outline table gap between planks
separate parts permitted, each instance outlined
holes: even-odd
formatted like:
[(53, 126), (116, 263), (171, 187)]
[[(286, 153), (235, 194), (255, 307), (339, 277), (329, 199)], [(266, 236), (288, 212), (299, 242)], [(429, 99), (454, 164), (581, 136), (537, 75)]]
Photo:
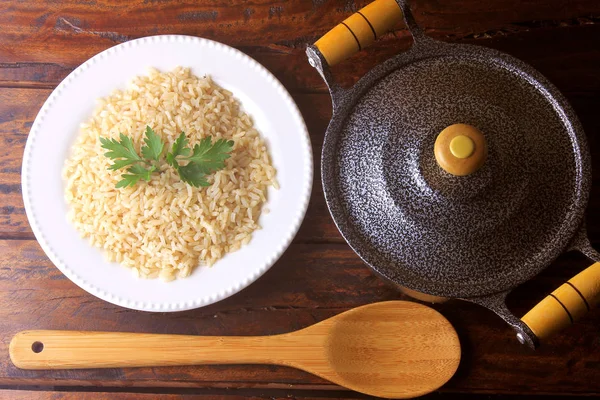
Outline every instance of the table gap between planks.
[[(329, 216), (319, 178), (320, 153), (324, 132), (331, 114), (331, 101), (321, 79), (305, 60), (304, 48), (368, 1), (340, 0), (210, 0), (202, 1), (140, 0), (121, 2), (102, 0), (45, 1), (0, 1), (0, 251), (0, 385), (5, 388), (41, 387), (90, 388), (86, 397), (50, 391), (0, 392), (2, 398), (104, 398), (101, 387), (168, 393), (198, 390), (251, 390), (231, 397), (298, 396), (361, 397), (302, 371), (276, 366), (211, 366), (65, 371), (22, 371), (11, 365), (6, 348), (13, 334), (24, 329), (72, 329), (215, 335), (269, 335), (302, 328), (353, 307), (377, 301), (403, 298), (396, 289), (376, 277), (346, 245)], [(315, 182), (307, 216), (291, 247), (269, 272), (247, 289), (226, 300), (198, 310), (169, 314), (153, 314), (120, 308), (94, 298), (67, 280), (49, 261), (36, 242), (25, 215), (20, 188), (20, 170), (25, 141), (36, 114), (54, 87), (79, 64), (102, 50), (131, 39), (158, 34), (184, 34), (210, 38), (238, 48), (270, 69), (293, 95), (308, 125), (315, 155)], [(504, 51), (534, 65), (569, 98), (585, 127), (593, 159), (593, 183), (586, 222), (593, 242), (600, 246), (600, 3), (596, 0), (489, 0), (413, 0), (412, 7), (416, 20), (429, 36), (445, 41), (483, 45)], [(463, 359), (457, 375), (432, 398), (456, 398), (466, 394), (541, 395), (600, 395), (600, 311), (594, 311), (570, 329), (551, 339), (543, 348), (533, 353), (518, 344), (511, 329), (491, 312), (469, 303), (453, 301), (435, 306), (455, 325), (463, 344)], [(565, 254), (536, 279), (519, 287), (509, 298), (510, 307), (519, 315), (589, 263), (579, 254)], [(344, 85), (349, 85), (376, 64), (410, 47), (412, 39), (403, 26), (399, 26), (371, 47), (334, 69), (335, 77)]]

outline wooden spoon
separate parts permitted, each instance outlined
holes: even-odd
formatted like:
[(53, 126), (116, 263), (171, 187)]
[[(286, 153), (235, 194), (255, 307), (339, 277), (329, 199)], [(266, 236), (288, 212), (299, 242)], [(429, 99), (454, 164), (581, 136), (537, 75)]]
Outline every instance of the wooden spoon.
[(208, 337), (154, 334), (41, 330), (20, 332), (12, 339), (9, 349), (11, 360), (17, 367), (25, 369), (67, 369), (164, 366), (207, 364), (275, 364), (299, 368), (353, 390), (371, 395), (390, 398), (408, 398), (423, 395), (437, 389), (449, 380), (457, 369), (461, 356), (459, 339), (451, 324), (438, 312), (426, 306), (407, 301), (390, 301), (367, 305), (350, 310), (299, 331), (280, 335), (252, 337)]

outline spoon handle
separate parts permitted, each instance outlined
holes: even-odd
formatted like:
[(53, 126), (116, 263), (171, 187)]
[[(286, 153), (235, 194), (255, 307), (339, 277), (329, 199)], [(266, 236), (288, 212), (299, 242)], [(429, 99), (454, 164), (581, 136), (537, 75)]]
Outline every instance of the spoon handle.
[(10, 342), (9, 351), (12, 362), (18, 367), (24, 369), (71, 369), (186, 365), (205, 364), (237, 364), (244, 363), (263, 364), (280, 363), (279, 350), (283, 347), (284, 356), (291, 356), (285, 350), (287, 342), (294, 339), (287, 335), (255, 337), (204, 337), (200, 336), (133, 333), (34, 330), (17, 333)]

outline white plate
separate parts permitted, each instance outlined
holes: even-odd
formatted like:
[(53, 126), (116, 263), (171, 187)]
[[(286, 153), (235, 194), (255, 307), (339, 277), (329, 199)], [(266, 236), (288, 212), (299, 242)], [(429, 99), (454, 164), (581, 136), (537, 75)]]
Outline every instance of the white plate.
[[(120, 44), (95, 56), (76, 69), (56, 88), (42, 107), (31, 129), (25, 149), (22, 171), (22, 190), (26, 212), (33, 231), (42, 248), (55, 265), (72, 281), (93, 295), (120, 306), (147, 311), (176, 311), (197, 308), (223, 299), (243, 289), (267, 271), (287, 248), (295, 235), (306, 212), (312, 186), (313, 168), (310, 140), (302, 117), (291, 97), (278, 80), (257, 62), (235, 49), (213, 41), (189, 36), (165, 35), (144, 38)], [(196, 76), (208, 74), (221, 86), (231, 91), (255, 121), (255, 125), (267, 142), (280, 186), (279, 190), (271, 189), (266, 207), (271, 211), (260, 218), (261, 229), (255, 232), (250, 243), (238, 251), (227, 255), (212, 267), (196, 268), (190, 277), (166, 283), (158, 279), (148, 280), (135, 278), (127, 267), (106, 262), (101, 251), (82, 238), (66, 218), (67, 205), (64, 199), (64, 184), (61, 174), (64, 162), (79, 131), (79, 125), (91, 116), (98, 98), (107, 96), (116, 88), (124, 89), (135, 76), (145, 74), (150, 66), (167, 72), (177, 66), (190, 67)]]

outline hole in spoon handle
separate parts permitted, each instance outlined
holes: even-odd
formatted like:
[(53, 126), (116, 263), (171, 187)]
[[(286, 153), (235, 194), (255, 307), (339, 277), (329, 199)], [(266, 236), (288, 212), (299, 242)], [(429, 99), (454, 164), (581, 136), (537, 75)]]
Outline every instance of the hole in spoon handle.
[(39, 353), (42, 351), (43, 351), (44, 346), (42, 342), (36, 341), (34, 343), (33, 341), (31, 348), (34, 353)]

